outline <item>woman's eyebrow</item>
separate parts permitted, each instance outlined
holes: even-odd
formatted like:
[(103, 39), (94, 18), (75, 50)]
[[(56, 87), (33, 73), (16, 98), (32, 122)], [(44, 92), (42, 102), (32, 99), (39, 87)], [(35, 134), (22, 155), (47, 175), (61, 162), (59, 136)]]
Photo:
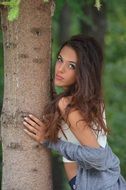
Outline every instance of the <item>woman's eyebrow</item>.
[[(77, 64), (75, 61), (65, 60), (71, 63)], [(63, 61), (64, 59), (61, 54), (58, 54), (58, 56), (60, 56)]]

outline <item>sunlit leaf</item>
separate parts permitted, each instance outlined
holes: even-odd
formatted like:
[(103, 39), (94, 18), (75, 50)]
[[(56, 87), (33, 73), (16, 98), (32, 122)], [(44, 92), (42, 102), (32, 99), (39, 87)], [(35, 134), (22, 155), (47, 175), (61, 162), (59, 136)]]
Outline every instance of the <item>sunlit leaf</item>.
[(99, 11), (101, 8), (101, 4), (100, 0), (95, 0), (95, 5), (94, 5)]
[(8, 13), (8, 19), (9, 21), (13, 21), (17, 19), (19, 15), (19, 7), (17, 6), (15, 7), (10, 9)]
[(50, 1), (48, 0), (43, 0), (45, 3)]
[(21, 0), (9, 0), (11, 1), (6, 1), (0, 2), (1, 5), (8, 6), (12, 7), (12, 8), (19, 5)]
[(10, 6), (10, 1), (6, 2), (0, 2), (0, 5), (9, 6)]
[(21, 1), (22, 0), (9, 0), (11, 1), (0, 2), (0, 4), (4, 6), (8, 6), (8, 19), (9, 21), (13, 21), (17, 19), (19, 15), (19, 5)]

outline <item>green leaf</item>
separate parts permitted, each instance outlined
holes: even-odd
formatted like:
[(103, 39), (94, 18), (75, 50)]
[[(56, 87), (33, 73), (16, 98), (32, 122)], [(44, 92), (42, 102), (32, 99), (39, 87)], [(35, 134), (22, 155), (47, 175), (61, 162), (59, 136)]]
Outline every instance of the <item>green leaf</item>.
[(9, 6), (13, 8), (14, 7), (19, 5), (21, 0), (12, 0), (8, 1), (0, 2), (0, 5)]
[(9, 21), (13, 21), (17, 19), (19, 15), (19, 7), (21, 0), (9, 0), (11, 1), (0, 2), (1, 5), (8, 6), (9, 10), (8, 11), (8, 19)]
[(19, 5), (21, 0), (10, 0), (10, 7), (14, 8), (15, 7)]
[(10, 9), (8, 13), (8, 19), (9, 21), (13, 21), (17, 19), (19, 15), (19, 6), (17, 6), (15, 7)]
[(46, 3), (50, 1), (48, 0), (42, 0)]
[(10, 6), (10, 2), (0, 2), (0, 5), (6, 6)]
[(99, 11), (101, 8), (101, 4), (100, 0), (95, 0), (95, 5), (94, 5)]

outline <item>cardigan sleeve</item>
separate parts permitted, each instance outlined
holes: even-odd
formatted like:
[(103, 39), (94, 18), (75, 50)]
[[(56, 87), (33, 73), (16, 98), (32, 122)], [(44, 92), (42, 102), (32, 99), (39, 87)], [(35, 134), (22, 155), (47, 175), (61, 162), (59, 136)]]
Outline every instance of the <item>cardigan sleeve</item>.
[(62, 140), (59, 140), (55, 143), (48, 141), (46, 141), (42, 144), (45, 146), (49, 148), (57, 151), (63, 156), (68, 159), (72, 161), (75, 161), (79, 164), (87, 169), (92, 168), (94, 168), (98, 170), (105, 170), (108, 168), (113, 166), (113, 163), (116, 168), (119, 164), (119, 160), (112, 152), (109, 146), (107, 144), (105, 148), (101, 147), (97, 148), (92, 148), (84, 145), (80, 145), (74, 144), (70, 142), (66, 142)]

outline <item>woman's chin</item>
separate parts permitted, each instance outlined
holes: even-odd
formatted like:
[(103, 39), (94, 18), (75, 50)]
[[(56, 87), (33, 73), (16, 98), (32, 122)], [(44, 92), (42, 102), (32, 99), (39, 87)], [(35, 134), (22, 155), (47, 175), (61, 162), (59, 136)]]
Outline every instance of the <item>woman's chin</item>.
[(58, 83), (54, 83), (55, 86), (63, 89), (66, 89), (66, 87), (63, 87), (65, 86)]
[(62, 81), (55, 80), (54, 83), (55, 86), (58, 87), (65, 89), (67, 89), (69, 87), (61, 82)]
[(55, 80), (54, 83), (55, 86), (61, 87), (65, 86), (59, 81)]

